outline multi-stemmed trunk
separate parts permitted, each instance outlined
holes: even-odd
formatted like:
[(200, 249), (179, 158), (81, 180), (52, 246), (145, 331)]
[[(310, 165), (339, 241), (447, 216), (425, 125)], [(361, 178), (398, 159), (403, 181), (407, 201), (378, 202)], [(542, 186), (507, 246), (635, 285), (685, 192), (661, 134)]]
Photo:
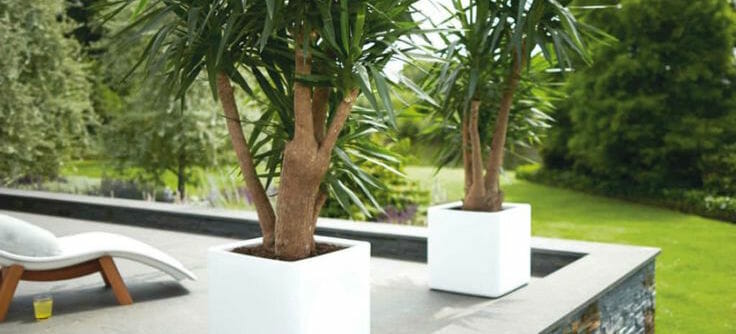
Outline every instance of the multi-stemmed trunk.
[[(332, 149), (357, 97), (357, 90), (352, 91), (339, 104), (331, 124), (325, 133), (325, 124), (329, 90), (322, 88), (315, 89), (314, 97), (310, 99), (311, 89), (297, 82), (295, 90), (295, 112), (296, 124), (294, 138), (286, 145), (282, 167), (277, 205), (275, 237), (276, 237), (275, 252), (282, 259), (290, 260), (308, 257), (314, 250), (314, 232), (318, 215), (328, 196), (320, 187), (329, 166)], [(313, 117), (314, 113), (322, 116)]]
[(522, 57), (514, 57), (512, 69), (506, 79), (497, 117), (490, 151), (485, 168), (485, 177), (483, 173), (484, 169), (478, 123), (479, 113), (482, 101), (476, 100), (471, 101), (469, 110), (464, 113), (462, 121), (462, 131), (463, 159), (465, 175), (465, 197), (463, 203), (463, 210), (496, 212), (501, 210), (504, 198), (503, 193), (500, 188), (500, 173), (504, 157), (504, 152), (510, 112), (513, 102), (514, 94), (521, 78), (521, 71), (525, 65), (526, 59)]
[[(274, 209), (257, 174), (252, 154), (243, 133), (241, 122), (230, 81), (226, 73), (219, 73), (218, 78), (218, 93), (226, 118), (232, 144), (235, 150), (246, 185), (253, 197), (263, 237), (263, 246), (274, 253), (275, 257), (284, 260), (295, 260), (305, 258), (313, 254), (315, 248), (314, 241), (314, 233), (319, 213), (328, 196), (321, 188), (321, 184), (329, 167), (331, 152), (356, 100), (358, 93), (357, 89), (347, 92), (335, 109), (331, 122), (327, 125), (330, 91), (329, 87), (311, 87), (298, 81), (294, 85), (294, 105), (295, 127), (293, 138), (286, 144), (283, 157), (276, 208)], [(297, 42), (295, 49), (296, 75), (303, 76), (311, 74), (312, 60), (309, 52), (304, 52), (301, 43)], [(296, 37), (296, 41), (302, 41), (302, 37)]]

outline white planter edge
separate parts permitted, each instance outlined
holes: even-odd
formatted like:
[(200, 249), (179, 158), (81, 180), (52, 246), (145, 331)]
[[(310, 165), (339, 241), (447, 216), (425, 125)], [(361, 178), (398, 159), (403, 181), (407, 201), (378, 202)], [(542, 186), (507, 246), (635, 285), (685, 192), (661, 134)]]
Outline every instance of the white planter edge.
[(328, 237), (315, 236), (316, 242), (334, 244), (345, 248), (325, 254), (293, 262), (273, 260), (230, 252), (235, 248), (261, 244), (261, 238), (240, 241), (213, 247), (208, 250), (209, 334), (260, 333), (370, 333), (370, 244), (366, 242)]
[(494, 212), (464, 211), (460, 209), (462, 202), (454, 202), (430, 207), (428, 211), (428, 261), (429, 285), (431, 289), (495, 298), (502, 296), (528, 283), (531, 276), (531, 208), (529, 204), (511, 203), (504, 203), (502, 211)]

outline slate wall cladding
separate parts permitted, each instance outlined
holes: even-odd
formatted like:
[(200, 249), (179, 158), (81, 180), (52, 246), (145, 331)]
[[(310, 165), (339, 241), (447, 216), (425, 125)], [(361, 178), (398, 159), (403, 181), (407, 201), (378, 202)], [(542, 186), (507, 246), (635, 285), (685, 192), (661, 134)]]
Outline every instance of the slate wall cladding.
[[(103, 221), (111, 223), (204, 234), (218, 236), (245, 239), (260, 237), (260, 231), (257, 221), (232, 217), (228, 217), (209, 215), (203, 209), (202, 214), (195, 214), (188, 212), (165, 211), (148, 209), (144, 205), (136, 207), (108, 205), (101, 203), (83, 203), (78, 201), (59, 199), (66, 196), (61, 194), (55, 194), (55, 198), (25, 197), (21, 195), (5, 194), (0, 193), (0, 209), (41, 214), (70, 218)], [(426, 262), (426, 240), (422, 238), (415, 238), (382, 234), (363, 233), (355, 231), (349, 231), (318, 227), (317, 233), (324, 236), (339, 237), (372, 242), (371, 255), (376, 256), (419, 262)]]
[[(219, 236), (245, 239), (259, 237), (260, 231), (257, 221), (230, 217), (207, 215), (205, 210), (202, 215), (183, 212), (152, 210), (144, 206), (138, 207), (127, 207), (94, 203), (84, 203), (72, 200), (52, 198), (27, 197), (20, 195), (0, 193), (0, 209), (49, 215), (69, 218), (102, 221), (112, 223)], [(317, 227), (317, 235), (353, 239), (371, 242), (371, 255), (376, 256), (418, 262), (427, 262), (426, 238), (419, 238), (387, 234), (373, 233)], [(542, 277), (578, 259), (581, 255), (575, 254), (564, 254), (532, 249), (532, 274), (536, 277)], [(58, 197), (65, 198), (64, 194), (54, 194)]]
[(611, 334), (615, 333), (638, 334), (654, 334), (655, 298), (655, 263), (653, 261), (647, 264), (587, 306), (562, 321), (560, 325), (547, 333), (552, 334)]

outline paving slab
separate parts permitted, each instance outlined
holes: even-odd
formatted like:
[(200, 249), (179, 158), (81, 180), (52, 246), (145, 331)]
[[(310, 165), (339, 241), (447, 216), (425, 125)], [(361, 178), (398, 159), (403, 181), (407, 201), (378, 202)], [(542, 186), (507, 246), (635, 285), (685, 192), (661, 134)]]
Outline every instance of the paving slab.
[[(426, 263), (373, 257), (371, 261), (371, 313), (373, 333), (535, 333), (552, 331), (570, 315), (580, 311), (593, 300), (605, 294), (655, 258), (659, 250), (651, 248), (601, 244), (541, 238), (533, 238), (533, 247), (549, 254), (580, 254), (559, 270), (543, 270), (530, 284), (499, 299), (488, 299), (428, 290)], [(200, 280), (176, 282), (165, 274), (147, 266), (122, 259), (115, 260), (135, 302), (129, 306), (118, 306), (111, 291), (105, 287), (99, 274), (58, 282), (21, 282), (4, 323), (0, 324), (0, 333), (173, 333), (182, 334), (207, 332), (207, 288), (206, 251), (209, 247), (233, 241), (234, 239), (174, 231), (0, 210), (0, 212), (31, 222), (52, 231), (59, 236), (92, 231), (102, 231), (122, 234), (142, 241), (165, 251), (178, 259), (198, 276)], [(32, 296), (49, 293), (54, 297), (54, 317), (44, 321), (33, 320)]]

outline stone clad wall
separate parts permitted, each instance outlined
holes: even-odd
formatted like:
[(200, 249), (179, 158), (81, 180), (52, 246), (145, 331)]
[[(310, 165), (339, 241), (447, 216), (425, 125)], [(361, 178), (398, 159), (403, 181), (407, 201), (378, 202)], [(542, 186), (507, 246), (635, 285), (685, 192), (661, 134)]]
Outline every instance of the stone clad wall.
[(565, 319), (556, 327), (547, 333), (554, 334), (604, 334), (615, 333), (638, 334), (654, 334), (655, 302), (655, 264), (653, 260), (628, 278), (580, 311)]

